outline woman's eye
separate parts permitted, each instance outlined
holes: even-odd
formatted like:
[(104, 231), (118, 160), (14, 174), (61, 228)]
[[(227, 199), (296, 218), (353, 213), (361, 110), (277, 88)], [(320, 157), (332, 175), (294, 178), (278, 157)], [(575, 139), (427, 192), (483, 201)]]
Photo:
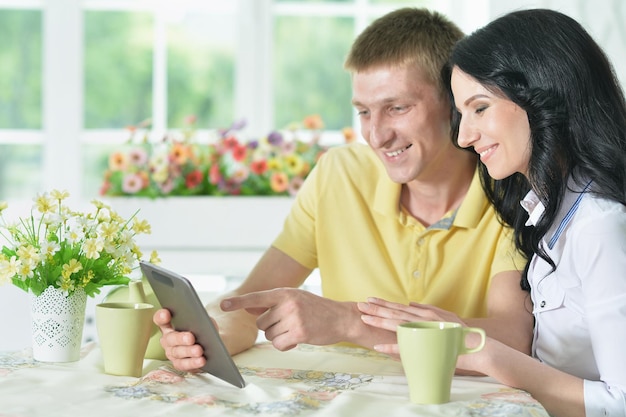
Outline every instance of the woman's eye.
[(477, 108), (476, 111), (477, 114), (481, 114), (483, 112), (487, 109), (487, 106), (481, 106)]

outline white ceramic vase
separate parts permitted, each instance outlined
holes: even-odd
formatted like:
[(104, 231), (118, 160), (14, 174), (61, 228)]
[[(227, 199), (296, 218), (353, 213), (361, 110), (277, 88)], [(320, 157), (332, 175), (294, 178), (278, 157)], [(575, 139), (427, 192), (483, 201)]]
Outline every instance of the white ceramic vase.
[(31, 293), (32, 335), (32, 341), (33, 359), (44, 362), (70, 362), (79, 360), (83, 333), (86, 304), (86, 295), (82, 287), (66, 297), (62, 290), (50, 286), (38, 296)]

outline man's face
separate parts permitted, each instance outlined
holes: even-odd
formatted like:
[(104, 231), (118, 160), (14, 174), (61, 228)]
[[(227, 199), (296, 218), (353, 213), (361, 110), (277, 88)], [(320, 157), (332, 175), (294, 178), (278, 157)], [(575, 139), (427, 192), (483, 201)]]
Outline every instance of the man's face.
[(435, 86), (425, 80), (420, 71), (413, 66), (391, 67), (381, 66), (352, 74), (353, 96), (352, 102), (359, 115), (362, 136), (383, 162), (390, 177), (394, 182), (403, 183), (437, 174), (445, 162), (445, 157), (454, 147), (450, 139), (450, 113), (449, 104), (441, 96)]

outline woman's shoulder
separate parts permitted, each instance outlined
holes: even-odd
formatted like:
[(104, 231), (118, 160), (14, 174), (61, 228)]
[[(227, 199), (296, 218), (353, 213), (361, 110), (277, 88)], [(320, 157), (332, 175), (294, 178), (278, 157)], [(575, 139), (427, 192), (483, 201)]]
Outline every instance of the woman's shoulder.
[(626, 206), (616, 201), (600, 197), (591, 193), (582, 198), (577, 212), (578, 222), (577, 222), (579, 230), (596, 234), (605, 233), (618, 236), (623, 236), (623, 241), (626, 241)]

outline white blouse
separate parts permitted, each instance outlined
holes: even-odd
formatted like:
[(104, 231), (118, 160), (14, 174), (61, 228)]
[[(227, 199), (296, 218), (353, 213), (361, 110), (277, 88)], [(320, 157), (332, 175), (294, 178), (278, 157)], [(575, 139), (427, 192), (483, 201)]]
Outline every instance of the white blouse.
[[(532, 258), (528, 275), (536, 320), (532, 354), (541, 361), (563, 371), (584, 379), (584, 398), (587, 417), (626, 416), (626, 207), (616, 202), (598, 198), (587, 192), (567, 191), (555, 222), (543, 239), (543, 247), (557, 267), (554, 272), (548, 263), (536, 255)], [(529, 213), (529, 225), (535, 225), (545, 209), (532, 190), (521, 204)], [(577, 190), (586, 189), (575, 185)]]

